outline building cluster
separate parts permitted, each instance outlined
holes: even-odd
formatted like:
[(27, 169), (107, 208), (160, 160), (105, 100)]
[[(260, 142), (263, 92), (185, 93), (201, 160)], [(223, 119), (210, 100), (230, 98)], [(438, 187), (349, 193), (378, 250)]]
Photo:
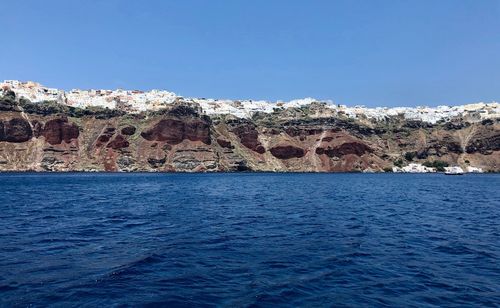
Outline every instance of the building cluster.
[(317, 102), (321, 103), (335, 114), (340, 114), (352, 118), (364, 118), (378, 120), (382, 120), (394, 117), (402, 117), (408, 120), (418, 120), (431, 123), (435, 123), (439, 121), (446, 121), (456, 117), (461, 117), (471, 121), (476, 121), (500, 117), (500, 104), (496, 102), (488, 103), (480, 103), (457, 106), (419, 107), (401, 107), (389, 108), (385, 107), (369, 108), (362, 106), (349, 107), (345, 105), (337, 105), (328, 100), (320, 102), (313, 98), (298, 99), (287, 102), (280, 101), (276, 102), (245, 100), (223, 100), (200, 98), (186, 98), (179, 96), (172, 92), (160, 90), (143, 91), (135, 90), (73, 90), (67, 91), (46, 87), (34, 82), (22, 82), (15, 80), (7, 80), (0, 84), (0, 91), (14, 91), (18, 97), (23, 97), (35, 103), (47, 101), (55, 101), (62, 104), (81, 108), (96, 106), (113, 109), (117, 108), (130, 112), (138, 112), (148, 110), (158, 110), (179, 100), (198, 103), (206, 114), (230, 114), (243, 118), (248, 118), (257, 112), (271, 113), (277, 109), (296, 108), (307, 106)]
[(38, 103), (46, 101), (53, 101), (70, 106), (84, 108), (92, 106), (113, 109), (121, 109), (132, 112), (140, 112), (140, 111), (161, 109), (167, 105), (173, 103), (178, 97), (176, 94), (168, 91), (154, 90), (146, 92), (137, 90), (124, 90), (120, 89), (114, 90), (84, 90), (74, 89), (66, 92), (58, 89), (44, 87), (37, 83), (33, 82), (22, 82), (15, 80), (7, 80), (0, 84), (0, 90), (5, 91), (12, 90), (19, 97), (25, 98), (34, 103)]
[(415, 163), (411, 163), (406, 166), (402, 167), (393, 166), (393, 172), (404, 173), (432, 173), (437, 171), (436, 168), (431, 167), (427, 167), (421, 164)]
[(449, 106), (427, 107), (423, 106), (415, 107), (398, 107), (390, 108), (386, 107), (368, 108), (361, 106), (357, 106), (352, 108), (344, 106), (340, 106), (340, 110), (345, 109), (345, 113), (350, 117), (355, 118), (365, 117), (379, 120), (383, 120), (390, 117), (401, 116), (408, 120), (418, 120), (434, 124), (440, 121), (447, 121), (457, 117), (461, 117), (471, 122), (500, 117), (500, 105), (498, 102), (484, 103), (478, 103), (456, 106)]
[[(406, 166), (402, 167), (398, 167), (394, 166), (392, 169), (393, 172), (400, 173), (433, 173), (437, 172), (436, 168), (428, 167), (418, 163), (411, 163)], [(444, 167), (446, 173), (456, 174), (471, 173), (483, 173), (482, 168), (475, 167), (471, 166), (466, 166), (465, 170), (459, 166), (452, 166), (448, 167)]]

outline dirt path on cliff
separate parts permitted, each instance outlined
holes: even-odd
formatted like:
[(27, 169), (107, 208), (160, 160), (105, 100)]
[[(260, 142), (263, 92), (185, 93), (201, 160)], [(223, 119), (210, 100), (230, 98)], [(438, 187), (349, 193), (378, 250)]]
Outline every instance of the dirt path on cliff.
[(477, 131), (477, 125), (473, 122), (469, 128), (459, 132), (458, 133), (461, 143), (462, 152), (460, 155), (458, 159), (458, 163), (461, 165), (466, 165), (464, 157), (465, 154), (466, 156), (466, 150), (467, 146), (472, 138), (473, 138)]
[(323, 130), (318, 140), (313, 147), (312, 151), (311, 149), (312, 161), (314, 166), (314, 170), (316, 171), (320, 171), (321, 163), (321, 161), (318, 155), (316, 155), (316, 149), (320, 146), (323, 139), (326, 135), (327, 131), (325, 130)]

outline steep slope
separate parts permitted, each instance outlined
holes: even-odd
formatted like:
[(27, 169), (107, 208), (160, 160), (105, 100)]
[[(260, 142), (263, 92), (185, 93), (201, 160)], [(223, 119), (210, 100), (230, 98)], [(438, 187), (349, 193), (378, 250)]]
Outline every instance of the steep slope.
[(228, 114), (205, 115), (200, 105), (189, 101), (179, 100), (158, 110), (133, 113), (96, 107), (82, 109), (54, 103), (34, 103), (10, 93), (0, 99), (0, 171), (160, 171), (164, 172), (231, 171), (277, 171), (322, 172), (382, 171), (400, 163), (441, 160), (451, 164), (470, 165), (489, 171), (500, 171), (500, 119), (490, 119), (472, 122), (461, 118), (433, 124), (421, 121), (411, 121), (397, 116), (379, 120), (364, 118), (355, 119), (334, 113), (324, 105), (318, 104), (276, 110), (272, 112), (254, 112), (251, 118), (243, 118)]

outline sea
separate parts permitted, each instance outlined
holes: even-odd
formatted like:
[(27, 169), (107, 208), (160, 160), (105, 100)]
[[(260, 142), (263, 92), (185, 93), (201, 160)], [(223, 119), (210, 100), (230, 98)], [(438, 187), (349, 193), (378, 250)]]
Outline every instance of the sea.
[(165, 173), (0, 173), (0, 306), (39, 307), (125, 307), (130, 306), (159, 307), (500, 307), (500, 174), (468, 174), (461, 176), (448, 176), (441, 174), (364, 174), (250, 173), (184, 174)]

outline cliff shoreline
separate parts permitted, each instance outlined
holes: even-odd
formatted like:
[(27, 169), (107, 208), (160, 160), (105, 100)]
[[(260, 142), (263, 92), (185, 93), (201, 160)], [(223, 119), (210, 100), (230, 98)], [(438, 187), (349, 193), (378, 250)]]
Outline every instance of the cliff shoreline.
[(393, 168), (415, 163), (458, 165), (464, 168), (476, 167), (488, 172), (500, 172), (500, 118), (494, 113), (468, 112), (434, 122), (409, 119), (399, 114), (378, 119), (361, 114), (357, 115), (339, 113), (323, 102), (312, 102), (296, 107), (277, 108), (271, 112), (255, 111), (248, 117), (240, 117), (230, 113), (208, 114), (201, 105), (190, 100), (179, 99), (158, 109), (137, 112), (93, 106), (82, 108), (67, 105), (52, 101), (32, 102), (15, 91), (4, 89), (0, 99), (0, 171), (71, 172), (389, 172)]

